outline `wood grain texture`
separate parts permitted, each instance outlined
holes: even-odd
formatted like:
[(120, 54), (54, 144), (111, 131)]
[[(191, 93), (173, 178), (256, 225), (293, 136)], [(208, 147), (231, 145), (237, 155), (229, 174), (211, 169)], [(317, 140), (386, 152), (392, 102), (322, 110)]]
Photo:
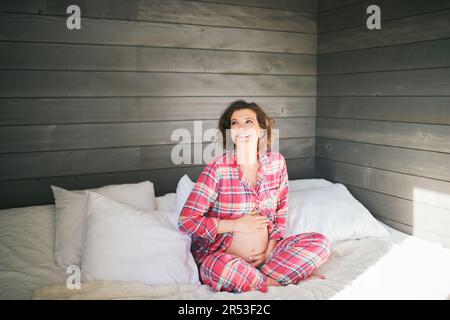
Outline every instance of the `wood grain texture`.
[(179, 24), (172, 24), (153, 22), (84, 18), (81, 30), (68, 30), (66, 26), (66, 17), (16, 14), (0, 13), (0, 40), (61, 43), (147, 46), (208, 49), (235, 50), (316, 54), (316, 34), (311, 34), (287, 32), (243, 29)]
[(365, 120), (343, 119), (317, 118), (317, 136), (320, 137), (370, 143), (382, 145), (394, 146), (450, 153), (450, 126), (440, 125), (377, 121)]
[[(127, 123), (83, 124), (20, 126), (10, 126), (0, 127), (0, 153), (64, 150), (84, 149), (114, 147), (124, 147), (169, 144), (175, 144), (179, 142), (170, 140), (175, 130), (182, 130), (189, 133), (191, 142), (202, 142), (203, 136), (206, 130), (217, 128), (217, 120), (205, 120), (200, 122), (190, 121), (133, 122)], [(279, 138), (288, 138), (315, 137), (315, 117), (309, 118), (294, 118), (278, 119), (275, 128), (279, 128)], [(193, 129), (197, 124), (199, 129)]]
[[(94, 188), (111, 184), (135, 183), (143, 181), (149, 180), (155, 183), (155, 195), (159, 196), (169, 192), (175, 192), (178, 181), (182, 176), (186, 174), (195, 182), (205, 166), (195, 166), (175, 168), (151, 170), (96, 174), (59, 177), (55, 178), (30, 179), (7, 181), (0, 181), (0, 208), (6, 208), (55, 203), (50, 186), (53, 185), (59, 186), (70, 190)], [(310, 178), (314, 177), (314, 158), (286, 159), (289, 179)], [(16, 191), (21, 189), (21, 193)]]
[(357, 164), (337, 161), (323, 158), (319, 156), (318, 163), (318, 170), (333, 180), (374, 191), (425, 204), (445, 209), (450, 210), (450, 199), (448, 195), (450, 190), (450, 183), (447, 181), (438, 181), (433, 179), (395, 172)]
[(19, 13), (24, 13), (67, 16), (66, 8), (74, 4), (78, 5), (81, 10), (82, 17), (124, 20), (162, 22), (170, 23), (221, 26), (267, 30), (273, 30), (312, 33), (316, 33), (316, 25), (315, 14), (262, 8), (231, 5), (207, 2), (171, 0), (130, 0), (125, 3), (117, 1), (101, 0), (92, 1), (86, 0), (48, 0), (40, 5), (30, 5), (22, 0), (11, 3), (0, 4), (0, 11), (5, 11)]
[(450, 66), (450, 39), (435, 40), (405, 44), (400, 45), (341, 52), (319, 55), (318, 73), (322, 75), (332, 74), (383, 71), (448, 67)]
[(316, 117), (316, 97), (263, 97), (259, 96), (211, 97), (168, 97), (112, 97), (101, 98), (97, 97), (87, 98), (26, 98), (0, 99), (0, 125), (54, 124), (85, 123), (132, 122), (183, 120), (218, 119), (229, 104), (238, 99), (243, 99), (254, 102), (261, 106), (269, 116), (276, 118), (303, 117)]
[[(85, 175), (77, 176), (77, 189), (83, 189), (97, 187), (105, 185), (121, 183), (128, 181), (132, 183), (142, 181), (146, 179), (155, 182), (155, 192), (157, 196), (170, 192), (175, 192), (178, 181), (184, 174), (188, 175), (192, 181), (196, 181), (204, 166), (195, 166), (189, 167), (150, 170), (131, 172), (107, 173), (103, 174)], [(297, 177), (312, 177), (314, 170), (314, 158), (301, 158), (299, 159), (292, 159), (286, 160), (288, 171), (288, 175), (291, 179)]]
[[(315, 13), (317, 6), (317, 1), (313, 0), (196, 0), (192, 1), (188, 0), (184, 0), (180, 1), (172, 1), (176, 3), (186, 2), (186, 5), (194, 5), (198, 3), (203, 3), (206, 5), (213, 5), (228, 4), (236, 7), (265, 8), (283, 10), (288, 10)], [(46, 13), (50, 6), (57, 6), (60, 1), (52, 0), (19, 0), (1, 3), (1, 11), (16, 12), (39, 13)], [(116, 4), (108, 2), (104, 0), (97, 1), (109, 9), (119, 7), (124, 11), (131, 10), (133, 13), (137, 4), (146, 5), (145, 1), (139, 0), (129, 0), (130, 6), (125, 6), (122, 4)], [(74, 0), (73, 4), (82, 3), (96, 7), (97, 3), (93, 3), (90, 1)], [(341, 1), (353, 1), (351, 0), (338, 0)], [(65, 0), (62, 0), (62, 3), (66, 3)], [(167, 2), (164, 0), (160, 2)]]
[(375, 216), (402, 224), (409, 227), (410, 234), (434, 241), (440, 242), (450, 248), (450, 211), (441, 209), (435, 207), (423, 205), (410, 201), (351, 186), (349, 186), (349, 190), (358, 198), (365, 203), (367, 207)]
[[(289, 163), (289, 173), (294, 177), (314, 175), (316, 97), (316, 53), (317, 49), (315, 1), (303, 0), (222, 1), (132, 0), (126, 2), (94, 1), (19, 0), (0, 3), (0, 150), (1, 208), (38, 204), (53, 203), (50, 182), (70, 189), (91, 188), (113, 183), (139, 182), (146, 178), (154, 181), (157, 194), (174, 191), (179, 178), (185, 174), (198, 175), (202, 166), (195, 163), (176, 165), (170, 161), (170, 152), (177, 141), (172, 141), (171, 135), (175, 129), (185, 129), (192, 134), (194, 146), (199, 144), (204, 130), (216, 128), (218, 118), (229, 103), (240, 98), (256, 102), (276, 121), (275, 127), (280, 129), (280, 150)], [(69, 3), (81, 6), (82, 29), (70, 31), (66, 26), (66, 7)], [(192, 132), (195, 120), (202, 121), (202, 132)], [(11, 193), (16, 189), (24, 190), (20, 197)]]
[(356, 74), (334, 75), (324, 75), (318, 79), (318, 89), (321, 96), (384, 96), (388, 95), (399, 96), (446, 96), (450, 95), (450, 68), (440, 68), (436, 69), (429, 69), (402, 71), (379, 72)]
[[(318, 78), (316, 156), (316, 174), (320, 177), (344, 183), (361, 203), (367, 207), (377, 218), (397, 229), (429, 240), (443, 243), (450, 247), (450, 177), (449, 173), (450, 151), (449, 65), (450, 5), (448, 1), (435, 0), (429, 1), (379, 0), (374, 2), (362, 1), (345, 4), (332, 1), (326, 10), (319, 6), (318, 23)], [(365, 25), (366, 14), (365, 9), (370, 4), (378, 4), (381, 9), (381, 30), (368, 30)]]
[(311, 76), (234, 75), (222, 74), (172, 73), (99, 72), (71, 71), (5, 71), (0, 71), (0, 97), (81, 97), (124, 96), (225, 96), (240, 95), (297, 96), (301, 95), (314, 96), (316, 91), (316, 78)]
[(318, 1), (317, 2), (317, 12), (319, 13), (323, 11), (332, 10), (338, 10), (343, 7), (356, 3), (363, 1), (364, 0), (320, 0)]
[(197, 0), (195, 1), (203, 2), (224, 3), (242, 6), (257, 7), (278, 9), (291, 10), (306, 12), (310, 12), (315, 13), (317, 9), (317, 1), (311, 0)]
[(319, 33), (323, 33), (355, 27), (364, 26), (369, 15), (366, 12), (369, 5), (379, 5), (381, 12), (381, 19), (382, 27), (385, 22), (393, 20), (397, 20), (408, 17), (448, 9), (450, 8), (450, 3), (445, 0), (415, 1), (407, 0), (371, 0), (356, 3), (334, 10), (318, 13), (318, 25), (320, 26)]
[(318, 43), (318, 54), (353, 50), (402, 44), (406, 43), (446, 38), (450, 37), (450, 29), (449, 25), (450, 15), (450, 9), (440, 11), (384, 22), (380, 30), (368, 30), (365, 24), (358, 27), (346, 29), (325, 33), (320, 36)]
[[(450, 154), (433, 152), (421, 150), (395, 147), (339, 140), (323, 138), (318, 137), (316, 147), (316, 155), (321, 158), (356, 164), (368, 167), (382, 169), (407, 174), (441, 180), (450, 181)], [(441, 181), (433, 180), (436, 185), (441, 186)]]
[[(161, 145), (91, 149), (60, 151), (0, 154), (0, 172), (1, 180), (8, 180), (51, 177), (82, 174), (93, 174), (103, 172), (113, 172), (171, 168), (184, 166), (205, 165), (208, 158), (202, 157), (203, 163), (195, 163), (194, 153), (200, 150), (202, 155), (209, 155), (208, 148), (210, 143), (182, 145), (186, 151), (190, 151), (190, 162), (177, 164), (172, 159), (172, 155), (175, 145)], [(286, 159), (311, 157), (315, 156), (315, 140), (313, 136), (309, 138), (297, 138), (281, 139), (279, 143), (279, 151)], [(183, 156), (183, 152), (176, 152), (175, 155)]]
[(143, 47), (129, 46), (106, 46), (67, 44), (53, 44), (0, 42), (0, 69), (54, 70), (124, 71), (181, 72), (214, 73), (259, 74), (306, 75), (316, 75), (316, 55), (265, 53), (211, 50)]
[(450, 97), (445, 96), (441, 97), (419, 97), (408, 96), (404, 97), (318, 97), (317, 102), (317, 116), (327, 118), (338, 118), (376, 120), (422, 123), (427, 124), (450, 124)]

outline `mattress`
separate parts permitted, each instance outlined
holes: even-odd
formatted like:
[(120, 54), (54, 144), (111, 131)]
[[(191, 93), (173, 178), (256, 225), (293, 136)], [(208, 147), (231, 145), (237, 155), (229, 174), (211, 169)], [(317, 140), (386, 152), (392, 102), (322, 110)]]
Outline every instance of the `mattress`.
[[(387, 229), (391, 236), (391, 240), (370, 238), (333, 242), (330, 259), (314, 272), (312, 277), (293, 285), (282, 287), (270, 287), (267, 293), (253, 291), (239, 294), (224, 292), (214, 292), (206, 285), (174, 285), (155, 286), (138, 283), (107, 281), (96, 281), (82, 284), (82, 288), (71, 290), (66, 288), (66, 280), (69, 275), (59, 269), (53, 261), (54, 235), (54, 205), (45, 205), (1, 210), (0, 211), (0, 299), (399, 299), (450, 299), (450, 250), (437, 243), (419, 239), (396, 230), (380, 222)], [(325, 279), (314, 276), (323, 275)]]

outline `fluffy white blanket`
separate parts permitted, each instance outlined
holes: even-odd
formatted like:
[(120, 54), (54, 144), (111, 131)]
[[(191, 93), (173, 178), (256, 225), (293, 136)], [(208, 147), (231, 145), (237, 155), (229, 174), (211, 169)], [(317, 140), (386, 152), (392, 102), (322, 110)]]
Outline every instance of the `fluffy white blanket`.
[[(192, 299), (196, 300), (217, 299), (450, 299), (450, 250), (444, 248), (440, 245), (413, 237), (409, 237), (398, 243), (372, 238), (335, 242), (332, 249), (332, 253), (328, 261), (316, 271), (312, 277), (301, 282), (297, 285), (290, 285), (283, 287), (270, 287), (267, 293), (253, 291), (239, 294), (223, 292), (214, 293), (207, 285), (196, 286), (192, 285), (175, 285), (155, 286), (137, 283), (106, 281), (99, 281), (83, 283), (81, 289), (69, 289), (64, 285), (49, 286), (40, 288), (34, 292), (33, 299)], [(314, 277), (314, 275), (324, 275), (325, 279)]]

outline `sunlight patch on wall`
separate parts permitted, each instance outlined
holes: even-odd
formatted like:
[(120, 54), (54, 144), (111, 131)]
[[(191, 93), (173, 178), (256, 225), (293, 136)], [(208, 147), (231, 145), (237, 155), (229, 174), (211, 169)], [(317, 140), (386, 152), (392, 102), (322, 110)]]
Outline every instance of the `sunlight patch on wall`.
[(434, 237), (436, 239), (429, 239), (436, 241), (441, 237), (446, 238), (450, 233), (450, 194), (444, 192), (440, 192), (432, 190), (428, 190), (420, 188), (413, 188), (413, 214), (412, 219), (413, 235), (424, 238)]

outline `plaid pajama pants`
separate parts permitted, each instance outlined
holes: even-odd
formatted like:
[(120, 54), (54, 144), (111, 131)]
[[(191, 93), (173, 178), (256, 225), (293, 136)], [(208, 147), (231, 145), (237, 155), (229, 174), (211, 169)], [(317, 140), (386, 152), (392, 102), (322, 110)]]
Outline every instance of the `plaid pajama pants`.
[(319, 233), (311, 232), (294, 235), (278, 241), (274, 249), (265, 262), (256, 268), (238, 256), (223, 252), (218, 251), (206, 257), (200, 266), (200, 277), (203, 283), (209, 285), (216, 291), (244, 292), (255, 289), (265, 292), (267, 291), (266, 277), (270, 277), (281, 283), (282, 285), (295, 284), (308, 277), (321, 265), (327, 260), (330, 254), (330, 245), (326, 237)]

